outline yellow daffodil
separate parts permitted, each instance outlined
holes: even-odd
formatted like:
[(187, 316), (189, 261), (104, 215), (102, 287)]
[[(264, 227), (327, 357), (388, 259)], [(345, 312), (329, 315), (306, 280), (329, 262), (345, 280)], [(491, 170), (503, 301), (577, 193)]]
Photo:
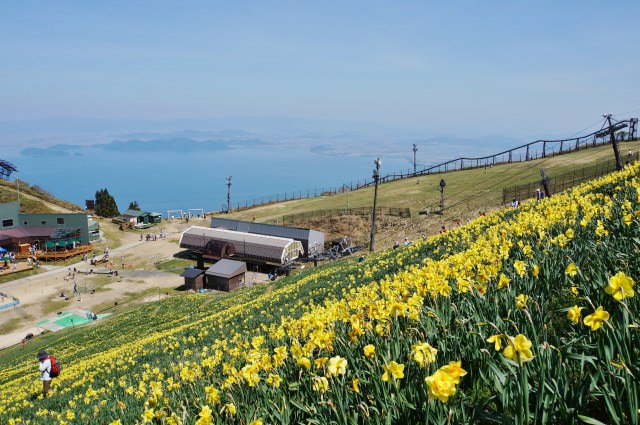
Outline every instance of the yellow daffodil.
[(578, 269), (576, 265), (572, 262), (567, 266), (565, 270), (565, 274), (570, 277), (573, 277), (577, 275), (578, 271)]
[(497, 287), (498, 289), (502, 289), (503, 287), (508, 286), (511, 281), (511, 279), (506, 276), (507, 275), (501, 274), (500, 275)]
[(504, 350), (503, 353), (504, 356), (516, 362), (521, 363), (527, 362), (533, 358), (533, 354), (531, 350), (532, 343), (524, 334), (520, 334), (513, 338), (507, 338), (507, 345)]
[(353, 378), (351, 382), (351, 391), (358, 393), (360, 393), (359, 385), (359, 381), (357, 378)]
[(365, 357), (369, 358), (373, 358), (375, 354), (375, 346), (370, 344), (368, 345), (366, 345), (363, 350), (364, 352)]
[(435, 361), (437, 350), (431, 346), (427, 343), (421, 343), (412, 345), (411, 350), (412, 350), (408, 357), (412, 358), (422, 367), (426, 366), (430, 364)]
[(539, 275), (540, 269), (538, 265), (534, 265), (532, 269), (532, 275), (537, 278)]
[(631, 298), (635, 296), (633, 288), (634, 284), (634, 280), (623, 272), (619, 272), (613, 276), (609, 279), (609, 283), (605, 290), (606, 293), (612, 295), (615, 300), (620, 301), (626, 298)]
[(337, 356), (330, 359), (327, 369), (328, 373), (332, 376), (342, 375), (346, 374), (347, 360), (339, 356)]
[(585, 307), (579, 307), (576, 304), (567, 311), (567, 318), (573, 322), (578, 323), (580, 319), (581, 315), (581, 310)]
[(404, 376), (404, 365), (396, 363), (395, 361), (391, 361), (388, 365), (386, 364), (383, 365), (384, 372), (382, 376), (382, 381), (387, 382), (391, 379), (396, 380), (402, 379)]
[(602, 306), (599, 306), (595, 312), (585, 317), (583, 321), (585, 325), (590, 327), (592, 331), (595, 331), (601, 327), (604, 322), (608, 320), (610, 316), (607, 311), (603, 310)]
[(442, 402), (446, 403), (450, 397), (456, 393), (456, 386), (460, 381), (460, 377), (466, 375), (467, 372), (461, 368), (461, 361), (452, 361), (447, 365), (442, 367), (432, 375), (424, 379), (428, 387), (428, 396), (431, 398), (436, 398)]
[(502, 349), (502, 340), (505, 336), (502, 334), (495, 334), (497, 335), (493, 335), (488, 338), (487, 338), (486, 342), (491, 343), (495, 344), (494, 345), (495, 350), (498, 351)]
[(529, 298), (529, 296), (524, 294), (519, 294), (516, 298), (516, 306), (519, 308), (524, 308)]
[(521, 260), (519, 260), (513, 263), (515, 264), (513, 265), (515, 270), (521, 278), (526, 273), (527, 267), (525, 262)]
[(199, 413), (199, 417), (197, 421), (196, 420), (196, 425), (208, 425), (213, 423), (212, 414), (213, 413), (211, 408), (207, 405), (204, 405)]
[(327, 391), (329, 388), (329, 383), (326, 377), (319, 377), (315, 376), (317, 377), (313, 377), (313, 382), (312, 387), (314, 391), (323, 393)]

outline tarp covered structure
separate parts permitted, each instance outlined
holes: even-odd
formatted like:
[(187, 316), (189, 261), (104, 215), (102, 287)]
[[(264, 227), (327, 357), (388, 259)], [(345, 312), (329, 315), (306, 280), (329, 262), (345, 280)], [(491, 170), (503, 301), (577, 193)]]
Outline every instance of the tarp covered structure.
[(310, 229), (277, 225), (264, 223), (244, 221), (217, 217), (211, 218), (211, 228), (219, 228), (241, 232), (294, 239), (301, 242), (306, 254), (311, 255), (318, 254), (324, 250), (324, 233)]
[(180, 240), (180, 247), (192, 250), (203, 251), (210, 241), (220, 242), (224, 245), (230, 245), (234, 248), (226, 250), (226, 252), (235, 252), (232, 256), (252, 260), (275, 264), (287, 264), (296, 259), (304, 253), (302, 245), (299, 241), (287, 238), (259, 235), (221, 229), (208, 228), (199, 226), (193, 226), (182, 233)]

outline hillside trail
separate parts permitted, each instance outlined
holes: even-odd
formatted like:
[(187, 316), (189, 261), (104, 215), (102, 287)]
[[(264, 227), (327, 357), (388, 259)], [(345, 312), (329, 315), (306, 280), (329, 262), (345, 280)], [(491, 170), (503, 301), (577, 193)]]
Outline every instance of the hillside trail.
[[(80, 309), (96, 313), (113, 311), (116, 301), (120, 305), (155, 300), (166, 296), (183, 285), (184, 281), (178, 274), (157, 270), (155, 264), (172, 259), (180, 250), (178, 242), (182, 232), (191, 225), (208, 226), (208, 220), (193, 217), (188, 224), (183, 220), (163, 220), (161, 225), (148, 229), (148, 233), (157, 235), (162, 229), (166, 237), (140, 241), (140, 233), (128, 232), (109, 232), (116, 235), (108, 243), (114, 244), (116, 238), (119, 244), (118, 248), (109, 249), (109, 258), (114, 263), (100, 266), (91, 266), (77, 258), (61, 266), (43, 266), (44, 271), (35, 275), (0, 284), (0, 292), (19, 299), (21, 304), (0, 311), (0, 322), (11, 330), (0, 334), (0, 349), (18, 344), (29, 332), (36, 336), (42, 333), (44, 329), (36, 325), (38, 321), (55, 317), (57, 313), (71, 309)], [(95, 250), (96, 258), (101, 258), (105, 253)], [(81, 294), (73, 294), (74, 282)], [(118, 272), (117, 276), (108, 274), (110, 269)], [(93, 268), (94, 274), (85, 274)]]

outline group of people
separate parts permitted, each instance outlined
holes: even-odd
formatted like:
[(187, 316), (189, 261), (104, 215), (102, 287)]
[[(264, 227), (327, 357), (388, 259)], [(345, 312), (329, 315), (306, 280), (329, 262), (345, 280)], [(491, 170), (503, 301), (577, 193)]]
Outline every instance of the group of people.
[[(164, 231), (162, 230), (158, 233), (160, 234), (147, 234), (146, 237), (146, 241), (156, 241), (158, 237), (162, 240), (165, 236)], [(144, 235), (140, 234), (140, 241), (143, 241), (143, 236)]]
[[(404, 240), (404, 246), (407, 246), (411, 244), (413, 242), (407, 237), (405, 237)], [(398, 241), (396, 241), (398, 240), (394, 241), (393, 249), (396, 249), (400, 247), (400, 245)]]

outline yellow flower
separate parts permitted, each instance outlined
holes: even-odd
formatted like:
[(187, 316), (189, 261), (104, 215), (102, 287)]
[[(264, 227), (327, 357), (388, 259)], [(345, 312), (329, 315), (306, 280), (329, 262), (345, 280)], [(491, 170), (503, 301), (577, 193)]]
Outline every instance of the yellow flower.
[(514, 268), (520, 277), (524, 276), (524, 275), (526, 272), (526, 265), (524, 261), (520, 260), (514, 262)]
[(609, 283), (605, 290), (606, 293), (612, 295), (615, 300), (620, 301), (625, 298), (631, 298), (635, 296), (633, 288), (634, 284), (634, 280), (623, 272), (619, 272), (613, 276), (609, 279)]
[(522, 334), (518, 334), (515, 338), (507, 338), (508, 343), (506, 347), (503, 352), (504, 356), (516, 362), (522, 363), (530, 360), (534, 357), (531, 348), (532, 344), (530, 340)]
[(532, 269), (532, 272), (533, 276), (537, 278), (539, 275), (540, 270), (538, 265), (534, 265)]
[(528, 296), (524, 294), (521, 294), (516, 297), (516, 306), (519, 308), (524, 308), (529, 298)]
[(247, 425), (263, 425), (263, 421), (261, 419), (257, 419), (255, 420), (254, 420)]
[(577, 266), (573, 263), (572, 263), (568, 265), (565, 270), (565, 274), (571, 277), (577, 276), (578, 270)]
[(506, 286), (508, 286), (511, 281), (512, 280), (505, 275), (501, 273), (500, 276), (497, 288), (500, 289), (501, 289)]
[(460, 377), (464, 376), (467, 374), (466, 370), (462, 369), (461, 365), (461, 361), (450, 361), (449, 364), (442, 367), (439, 369), (450, 376), (457, 385), (460, 381)]
[(592, 331), (594, 331), (600, 328), (604, 322), (608, 320), (610, 316), (608, 312), (603, 310), (602, 306), (599, 306), (595, 312), (585, 317), (583, 321), (585, 325), (590, 327)]
[(199, 418), (196, 422), (196, 425), (208, 425), (213, 423), (212, 416), (211, 418), (212, 413), (212, 409), (208, 406), (206, 405), (204, 406), (203, 406), (199, 414)]
[(465, 370), (461, 368), (461, 361), (452, 361), (447, 365), (442, 367), (432, 375), (425, 378), (425, 381), (428, 386), (428, 396), (432, 398), (436, 398), (443, 402), (447, 402), (449, 398), (456, 393), (456, 386), (460, 381), (460, 377), (468, 374)]
[(571, 286), (571, 288), (570, 289), (573, 294), (577, 296), (579, 295), (579, 288), (576, 286)]
[(497, 334), (489, 337), (486, 341), (486, 342), (490, 343), (494, 343), (494, 347), (496, 351), (497, 351), (501, 350), (502, 346), (502, 340), (505, 336), (502, 334)]
[(575, 305), (569, 309), (567, 313), (567, 318), (573, 322), (578, 323), (581, 316), (581, 310), (585, 307), (579, 307)]
[(275, 388), (279, 387), (282, 381), (282, 379), (279, 375), (275, 374), (269, 374), (269, 375), (266, 380), (265, 380), (267, 384)]
[(359, 385), (359, 381), (357, 378), (353, 378), (351, 384), (351, 390), (357, 393), (360, 393)]
[(153, 409), (146, 409), (143, 414), (143, 423), (148, 423), (152, 421), (154, 419), (155, 415)]
[(373, 358), (375, 354), (375, 346), (371, 344), (367, 345), (363, 349), (365, 357), (369, 358)]
[(445, 404), (448, 401), (449, 397), (453, 396), (456, 392), (455, 384), (451, 376), (439, 370), (432, 375), (425, 378), (425, 381), (428, 386), (428, 396), (431, 398), (436, 398)]
[(117, 419), (113, 421), (109, 424), (112, 425), (122, 425), (122, 422), (118, 419)]
[(601, 236), (605, 236), (609, 234), (609, 231), (605, 229), (603, 224), (601, 220), (598, 220), (597, 223), (596, 232), (595, 230), (596, 235)]
[(319, 377), (315, 376), (317, 377), (313, 377), (313, 383), (312, 387), (314, 391), (323, 393), (327, 391), (329, 388), (329, 384), (327, 378), (323, 377)]
[(310, 370), (311, 364), (310, 360), (306, 357), (301, 357), (297, 359), (297, 365), (303, 367)]
[(346, 373), (347, 361), (346, 359), (339, 357), (341, 356), (337, 356), (330, 359), (328, 364), (327, 370), (331, 376), (337, 376), (338, 374), (343, 375)]
[(389, 365), (383, 364), (384, 372), (381, 379), (385, 382), (389, 381), (390, 378), (397, 379), (402, 379), (404, 376), (404, 365), (396, 363), (395, 361), (390, 361)]
[(236, 413), (236, 407), (234, 403), (227, 403), (226, 405), (225, 403), (224, 409), (229, 412), (229, 415), (235, 415)]
[(437, 350), (431, 346), (427, 343), (421, 343), (412, 345), (411, 349), (413, 349), (409, 355), (410, 359), (411, 357), (422, 367), (428, 365), (435, 361)]
[(210, 403), (220, 403), (220, 399), (218, 390), (216, 388), (209, 386), (205, 387), (205, 389), (207, 396), (207, 402)]

